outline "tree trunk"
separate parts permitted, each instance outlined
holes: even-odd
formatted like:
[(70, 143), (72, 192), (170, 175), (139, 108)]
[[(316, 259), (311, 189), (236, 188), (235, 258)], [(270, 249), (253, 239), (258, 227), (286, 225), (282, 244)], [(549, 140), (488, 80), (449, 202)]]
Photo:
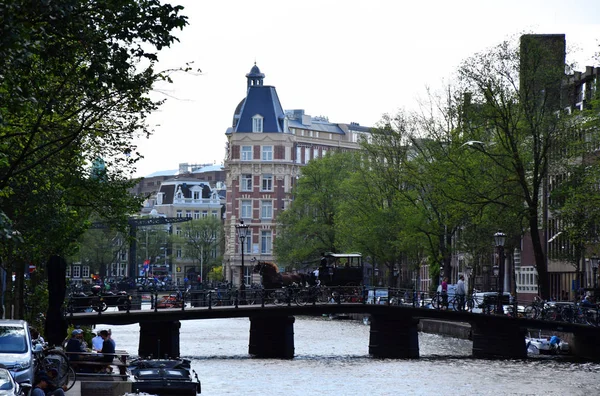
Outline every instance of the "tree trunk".
[(540, 236), (540, 231), (538, 228), (537, 210), (535, 210), (533, 215), (530, 215), (529, 220), (530, 232), (535, 261), (535, 265), (538, 273), (538, 289), (540, 297), (545, 300), (549, 300), (550, 296), (548, 272), (547, 268), (546, 257)]

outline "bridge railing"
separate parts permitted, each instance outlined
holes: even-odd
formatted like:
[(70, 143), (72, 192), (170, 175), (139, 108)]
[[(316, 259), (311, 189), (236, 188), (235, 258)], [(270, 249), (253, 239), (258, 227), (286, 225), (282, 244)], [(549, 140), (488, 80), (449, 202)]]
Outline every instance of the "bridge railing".
[[(345, 304), (369, 304), (392, 305), (424, 309), (441, 309), (451, 311), (463, 311), (481, 314), (497, 314), (497, 294), (493, 292), (483, 293), (474, 293), (459, 300), (457, 296), (413, 289), (385, 288), (371, 288), (350, 285), (333, 287), (321, 286), (298, 287), (294, 286), (275, 289), (265, 289), (259, 286), (251, 286), (242, 290), (230, 287), (198, 290), (181, 290), (174, 293), (132, 293), (121, 297), (115, 305), (121, 311), (140, 310), (143, 303), (150, 303), (150, 308), (155, 311), (162, 309), (180, 309), (206, 307), (210, 309), (223, 306), (268, 305), (290, 306), (294, 305)], [(600, 325), (600, 312), (597, 305), (589, 306), (571, 302), (520, 301), (511, 298), (504, 303), (500, 314), (542, 320), (584, 324), (595, 326)], [(80, 312), (97, 312), (100, 316), (108, 307), (102, 298), (84, 299), (73, 296), (66, 300), (65, 314), (70, 315)]]

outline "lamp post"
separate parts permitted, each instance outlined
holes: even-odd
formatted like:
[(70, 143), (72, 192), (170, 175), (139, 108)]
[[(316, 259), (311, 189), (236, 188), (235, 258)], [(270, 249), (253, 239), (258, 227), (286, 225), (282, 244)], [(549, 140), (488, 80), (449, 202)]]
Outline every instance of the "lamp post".
[(504, 280), (504, 246), (506, 239), (506, 234), (498, 230), (494, 235), (495, 244), (498, 249), (498, 293), (497, 310), (497, 314), (503, 314), (503, 307), (502, 300), (503, 296)]
[(240, 241), (241, 253), (241, 268), (240, 295), (241, 303), (245, 305), (245, 280), (244, 253), (245, 241), (248, 235), (249, 229), (249, 225), (244, 224), (243, 220), (240, 220), (240, 223), (235, 226), (236, 228), (237, 234)]
[(597, 256), (593, 256), (592, 258), (591, 256), (591, 263), (593, 272), (594, 284), (594, 289), (597, 289), (598, 281), (597, 283), (598, 278), (597, 277), (597, 273), (599, 265), (599, 259)]

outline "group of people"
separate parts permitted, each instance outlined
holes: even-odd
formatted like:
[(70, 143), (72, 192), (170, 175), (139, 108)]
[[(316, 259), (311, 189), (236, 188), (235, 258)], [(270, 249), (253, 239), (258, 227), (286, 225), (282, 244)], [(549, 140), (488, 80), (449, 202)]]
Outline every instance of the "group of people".
[[(112, 334), (110, 330), (101, 330), (97, 335), (93, 333), (92, 344), (91, 349), (84, 338), (83, 330), (79, 329), (73, 329), (71, 338), (68, 341), (65, 349), (69, 354), (70, 361), (74, 362), (82, 360), (105, 362), (111, 362), (114, 358), (116, 342), (112, 338)], [(82, 354), (78, 354), (78, 352), (82, 352), (86, 353), (91, 352), (96, 352), (99, 354), (93, 356)], [(107, 371), (111, 370), (110, 366), (103, 368)]]
[[(466, 299), (466, 292), (464, 280), (464, 276), (460, 275), (458, 280), (456, 286), (454, 293), (456, 297), (458, 306), (458, 310), (464, 310)], [(441, 294), (444, 307), (448, 307), (448, 278), (444, 277), (441, 284)]]

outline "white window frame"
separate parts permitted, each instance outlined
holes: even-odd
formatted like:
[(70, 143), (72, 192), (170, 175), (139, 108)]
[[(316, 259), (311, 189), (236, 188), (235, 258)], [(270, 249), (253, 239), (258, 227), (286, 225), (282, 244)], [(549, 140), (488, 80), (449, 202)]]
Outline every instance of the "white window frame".
[(264, 161), (273, 161), (273, 146), (262, 146), (261, 149), (261, 160)]
[(269, 191), (273, 191), (273, 175), (269, 174), (266, 174), (262, 176), (261, 185), (261, 191), (267, 192)]
[(203, 210), (202, 213), (202, 218), (207, 218), (208, 216), (208, 210)]
[(297, 146), (296, 149), (296, 157), (295, 162), (299, 164), (300, 162), (301, 164), (301, 147)]
[(244, 219), (251, 219), (252, 217), (252, 200), (242, 200), (240, 206), (240, 217)]
[(263, 132), (264, 118), (259, 114), (257, 114), (252, 117), (252, 132), (257, 133), (261, 133)]
[(72, 268), (72, 277), (75, 278), (80, 278), (81, 276), (81, 265), (74, 265), (70, 268)]
[(241, 162), (242, 161), (249, 161), (253, 160), (253, 147), (251, 146), (241, 146), (240, 155)]
[(272, 250), (272, 231), (268, 230), (265, 230), (261, 231), (261, 241), (260, 246), (261, 250), (261, 254), (271, 254)]
[(181, 210), (177, 210), (176, 213), (176, 217), (178, 218), (182, 218), (183, 216), (183, 211)]
[(242, 174), (241, 177), (241, 191), (252, 191), (252, 182), (253, 176), (250, 174)]
[(81, 278), (86, 278), (90, 277), (90, 267), (88, 266), (82, 266), (81, 274), (82, 274)]
[(195, 220), (200, 219), (200, 212), (199, 210), (195, 210), (194, 213), (194, 218)]
[(270, 200), (264, 200), (262, 201), (261, 202), (261, 219), (272, 219), (273, 217), (273, 202)]

